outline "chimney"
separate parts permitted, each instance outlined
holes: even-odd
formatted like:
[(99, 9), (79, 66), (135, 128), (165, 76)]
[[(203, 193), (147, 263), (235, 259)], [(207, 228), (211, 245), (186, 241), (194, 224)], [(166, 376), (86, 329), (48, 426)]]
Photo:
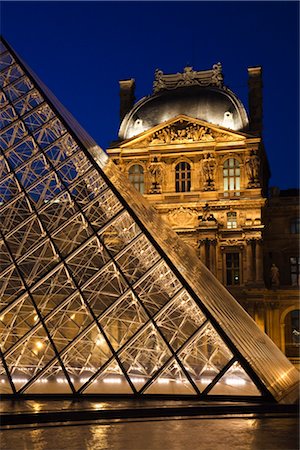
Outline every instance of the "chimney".
[(132, 108), (135, 100), (134, 92), (135, 90), (135, 80), (133, 79), (129, 79), (127, 80), (121, 80), (119, 81), (120, 89), (120, 121), (122, 121), (127, 112)]
[(263, 114), (262, 91), (263, 86), (262, 83), (262, 67), (248, 67), (248, 86), (249, 90), (248, 97), (249, 102), (250, 128), (250, 132), (256, 135), (261, 135), (263, 127), (262, 120), (263, 122)]

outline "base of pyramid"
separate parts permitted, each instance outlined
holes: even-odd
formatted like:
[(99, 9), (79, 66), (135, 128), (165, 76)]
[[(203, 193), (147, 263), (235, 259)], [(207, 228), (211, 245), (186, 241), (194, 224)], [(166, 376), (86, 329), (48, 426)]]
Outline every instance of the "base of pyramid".
[[(224, 418), (229, 416), (252, 415), (271, 414), (275, 418), (277, 413), (281, 417), (295, 417), (298, 412), (298, 405), (285, 405), (270, 403), (259, 404), (254, 401), (235, 404), (223, 398), (223, 401), (201, 402), (189, 399), (173, 400), (168, 397), (168, 403), (164, 397), (148, 398), (146, 402), (126, 399), (124, 396), (111, 399), (104, 397), (102, 399), (94, 397), (85, 397), (83, 402), (75, 402), (66, 397), (55, 397), (56, 401), (32, 396), (32, 412), (29, 408), (25, 413), (24, 403), (20, 401), (12, 410), (9, 405), (5, 414), (0, 414), (0, 418), (2, 427), (14, 425), (37, 423), (61, 423), (97, 420), (109, 420), (137, 418), (144, 418), (197, 417)], [(3, 410), (7, 403), (3, 397)]]

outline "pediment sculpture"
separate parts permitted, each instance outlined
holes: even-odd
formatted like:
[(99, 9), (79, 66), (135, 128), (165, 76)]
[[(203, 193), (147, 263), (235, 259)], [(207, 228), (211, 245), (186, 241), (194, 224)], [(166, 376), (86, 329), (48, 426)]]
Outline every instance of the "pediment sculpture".
[(230, 141), (238, 139), (243, 139), (232, 135), (232, 134), (220, 132), (202, 124), (180, 120), (156, 131), (148, 136), (132, 145), (132, 148), (151, 145), (165, 145), (171, 144), (201, 142), (224, 141)]
[(183, 122), (183, 123), (178, 122), (176, 123), (157, 131), (152, 135), (149, 143), (154, 144), (184, 143), (194, 142), (201, 141), (213, 141), (214, 139), (213, 133), (211, 129), (207, 127), (199, 125), (199, 124)]

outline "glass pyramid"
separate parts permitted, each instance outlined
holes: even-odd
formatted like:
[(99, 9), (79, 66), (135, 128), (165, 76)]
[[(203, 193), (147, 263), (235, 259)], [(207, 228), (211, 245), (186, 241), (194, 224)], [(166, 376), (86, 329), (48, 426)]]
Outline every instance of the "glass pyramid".
[(0, 308), (1, 355), (0, 390), (1, 394), (106, 394), (196, 396), (204, 398), (215, 396), (259, 396), (279, 401), (298, 382), (298, 372), (193, 253), (161, 220), (155, 212), (95, 143), (9, 46), (1, 39), (0, 188), (1, 239)]

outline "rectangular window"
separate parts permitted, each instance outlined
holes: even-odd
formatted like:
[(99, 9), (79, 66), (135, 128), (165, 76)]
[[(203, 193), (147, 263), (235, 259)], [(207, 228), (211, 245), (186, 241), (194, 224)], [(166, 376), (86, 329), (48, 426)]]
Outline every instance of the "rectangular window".
[(237, 213), (235, 212), (230, 212), (228, 213), (227, 214), (227, 228), (232, 229), (237, 228)]
[(191, 165), (186, 162), (182, 162), (178, 164), (177, 165), (175, 169), (175, 186), (176, 192), (189, 192), (191, 189), (191, 170), (190, 166)]
[(300, 258), (298, 257), (290, 257), (290, 266), (291, 282), (292, 286), (299, 286), (300, 284)]
[(239, 285), (240, 283), (240, 254), (238, 253), (226, 253), (226, 284), (229, 286), (235, 285)]
[(294, 234), (299, 234), (300, 228), (300, 218), (296, 218), (292, 220), (291, 225), (291, 233)]

